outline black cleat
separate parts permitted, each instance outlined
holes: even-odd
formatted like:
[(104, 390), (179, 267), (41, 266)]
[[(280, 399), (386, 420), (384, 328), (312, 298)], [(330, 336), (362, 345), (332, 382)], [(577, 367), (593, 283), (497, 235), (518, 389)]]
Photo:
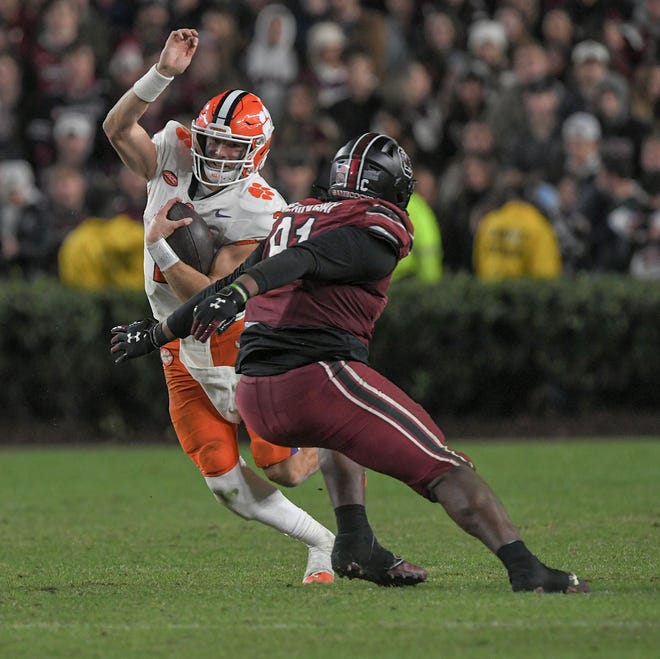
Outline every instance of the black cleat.
[(337, 575), (351, 579), (363, 579), (387, 587), (413, 586), (426, 580), (428, 576), (425, 570), (406, 561), (383, 548), (371, 532), (363, 532), (347, 534), (337, 534), (332, 554), (332, 567)]
[(510, 580), (514, 592), (531, 591), (541, 593), (566, 593), (589, 592), (588, 582), (580, 580), (575, 574), (548, 567), (535, 558), (532, 562), (525, 566), (511, 571)]

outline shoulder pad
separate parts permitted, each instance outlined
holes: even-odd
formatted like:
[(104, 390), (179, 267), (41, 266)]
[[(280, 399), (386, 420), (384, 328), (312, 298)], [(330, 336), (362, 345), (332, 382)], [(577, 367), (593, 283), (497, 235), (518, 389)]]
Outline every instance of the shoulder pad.
[(385, 216), (393, 221), (403, 225), (404, 223), (400, 213), (396, 211), (392, 208), (381, 204), (373, 204), (366, 212), (370, 214), (380, 214)]
[(380, 203), (376, 203), (371, 205), (365, 212), (365, 216), (367, 221), (367, 230), (373, 234), (388, 241), (398, 248), (404, 246), (412, 244), (412, 239), (413, 233), (411, 224), (407, 214), (393, 206)]

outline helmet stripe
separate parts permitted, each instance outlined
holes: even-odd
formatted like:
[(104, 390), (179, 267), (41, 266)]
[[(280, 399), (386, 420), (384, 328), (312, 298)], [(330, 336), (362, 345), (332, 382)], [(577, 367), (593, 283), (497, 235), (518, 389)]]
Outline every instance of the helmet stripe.
[(241, 90), (230, 90), (219, 100), (213, 119), (213, 123), (217, 123), (221, 120), (228, 127), (233, 117), (235, 108), (242, 98), (248, 94), (248, 92)]
[(366, 133), (359, 138), (353, 146), (349, 155), (349, 170), (348, 179), (346, 187), (353, 190), (358, 191), (358, 183), (361, 179), (365, 163), (365, 156), (374, 142), (382, 136), (376, 133)]

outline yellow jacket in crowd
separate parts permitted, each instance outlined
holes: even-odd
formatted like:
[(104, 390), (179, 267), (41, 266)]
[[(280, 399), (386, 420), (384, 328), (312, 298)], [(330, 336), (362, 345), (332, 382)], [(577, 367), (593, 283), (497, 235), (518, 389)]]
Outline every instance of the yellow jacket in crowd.
[(88, 289), (100, 289), (108, 287), (142, 290), (144, 284), (143, 261), (143, 252), (144, 230), (142, 224), (133, 220), (128, 215), (119, 215), (110, 219), (93, 217), (89, 217), (68, 234), (61, 246), (58, 254), (60, 279), (64, 283), (71, 286)]
[(506, 202), (502, 207), (485, 215), (479, 223), (475, 237), (474, 252), (475, 273), (480, 278), (488, 281), (523, 277), (542, 278), (553, 278), (561, 275), (561, 258), (558, 242), (552, 225), (540, 211), (533, 205), (520, 200)]

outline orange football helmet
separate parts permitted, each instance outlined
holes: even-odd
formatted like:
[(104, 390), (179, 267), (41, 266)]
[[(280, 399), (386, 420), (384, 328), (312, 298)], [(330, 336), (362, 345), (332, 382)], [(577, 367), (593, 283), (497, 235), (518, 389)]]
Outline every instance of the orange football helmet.
[[(259, 171), (264, 164), (270, 148), (274, 126), (269, 112), (260, 98), (249, 92), (235, 89), (225, 91), (208, 101), (198, 116), (192, 123), (192, 141), (193, 172), (196, 178), (204, 184), (216, 186), (226, 186), (243, 180), (253, 173)], [(234, 151), (232, 159), (223, 158), (209, 152), (211, 141), (226, 143)], [(240, 156), (234, 157), (238, 151)]]

